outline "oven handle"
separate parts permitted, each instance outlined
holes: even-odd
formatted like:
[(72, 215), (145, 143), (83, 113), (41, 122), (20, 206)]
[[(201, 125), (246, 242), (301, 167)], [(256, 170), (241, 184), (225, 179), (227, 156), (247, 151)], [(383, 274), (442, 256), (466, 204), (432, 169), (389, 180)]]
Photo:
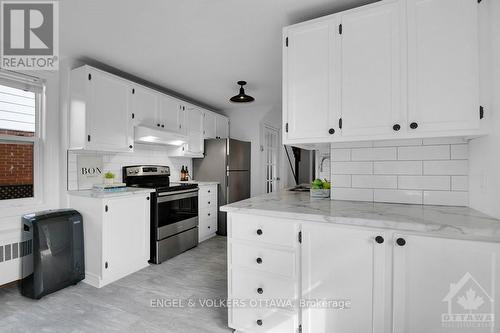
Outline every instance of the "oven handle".
[(184, 190), (186, 191), (181, 191), (177, 192), (174, 194), (170, 193), (158, 194), (158, 197), (157, 202), (159, 203), (172, 201), (176, 200), (189, 198), (198, 196), (198, 190), (193, 191), (191, 190)]

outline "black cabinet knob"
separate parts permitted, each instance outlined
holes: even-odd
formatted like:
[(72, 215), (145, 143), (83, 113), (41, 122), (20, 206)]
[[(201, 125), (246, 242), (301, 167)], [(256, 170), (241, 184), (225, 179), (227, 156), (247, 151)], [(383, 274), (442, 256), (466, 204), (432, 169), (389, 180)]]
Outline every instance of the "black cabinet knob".
[(262, 326), (263, 325), (263, 321), (259, 319), (259, 320), (256, 321), (256, 322), (258, 326)]
[(163, 128), (166, 126), (163, 124), (160, 126)]
[(384, 238), (381, 236), (377, 236), (375, 239), (375, 241), (379, 244), (380, 244), (384, 243)]
[(335, 129), (331, 128), (329, 130), (329, 134), (333, 135), (335, 133)]
[(256, 259), (256, 261), (258, 264), (262, 264), (262, 257), (261, 259), (260, 257)]
[(403, 238), (398, 238), (396, 241), (397, 245), (401, 246), (401, 247), (406, 245), (406, 240)]
[(257, 291), (258, 294), (263, 294), (263, 289), (262, 288), (258, 288)]
[(399, 131), (401, 128), (402, 127), (398, 124), (396, 124), (393, 126), (393, 130), (395, 131)]
[(257, 231), (257, 235), (262, 235), (263, 233), (262, 229), (258, 229)]
[(132, 149), (134, 147), (131, 145), (129, 145), (129, 148)]
[(208, 189), (208, 193), (211, 193), (210, 189), (209, 191)]
[(211, 213), (208, 213), (208, 216), (211, 216)]
[(211, 202), (209, 200), (208, 202), (209, 206)]
[(160, 124), (158, 122), (157, 127), (160, 127)]
[(418, 127), (418, 123), (414, 122), (413, 121), (410, 125), (410, 128), (413, 129), (417, 129)]

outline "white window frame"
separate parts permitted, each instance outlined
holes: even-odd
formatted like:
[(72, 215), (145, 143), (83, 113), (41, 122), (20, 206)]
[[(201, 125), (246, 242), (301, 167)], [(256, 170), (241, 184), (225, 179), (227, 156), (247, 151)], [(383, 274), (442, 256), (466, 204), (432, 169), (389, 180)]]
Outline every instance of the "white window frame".
[(44, 179), (43, 160), (44, 125), (46, 100), (46, 91), (45, 80), (23, 74), (2, 70), (0, 70), (0, 85), (3, 85), (19, 89), (27, 89), (36, 93), (35, 126), (35, 135), (32, 137), (26, 137), (10, 135), (0, 135), (0, 143), (33, 143), (33, 197), (13, 199), (8, 199), (0, 200), (0, 208), (9, 208), (41, 205), (44, 201), (43, 192)]

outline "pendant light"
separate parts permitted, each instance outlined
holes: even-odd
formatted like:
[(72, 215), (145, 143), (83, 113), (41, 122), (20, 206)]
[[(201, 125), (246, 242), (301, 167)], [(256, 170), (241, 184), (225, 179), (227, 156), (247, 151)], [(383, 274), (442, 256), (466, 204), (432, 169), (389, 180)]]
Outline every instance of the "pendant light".
[(238, 81), (237, 84), (241, 86), (240, 89), (239, 94), (230, 98), (231, 103), (232, 102), (239, 103), (247, 103), (252, 102), (255, 100), (254, 98), (250, 96), (245, 94), (245, 91), (243, 87), (248, 83), (245, 81)]

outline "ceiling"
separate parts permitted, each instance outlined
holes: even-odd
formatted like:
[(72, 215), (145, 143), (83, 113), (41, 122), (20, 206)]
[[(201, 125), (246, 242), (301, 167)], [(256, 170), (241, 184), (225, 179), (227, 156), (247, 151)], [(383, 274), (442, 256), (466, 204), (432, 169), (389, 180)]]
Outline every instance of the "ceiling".
[(284, 26), (365, 4), (375, 0), (174, 0), (65, 0), (60, 2), (60, 40), (61, 56), (73, 59), (92, 59), (175, 92), (199, 104), (223, 111), (246, 107), (228, 102), (229, 98), (238, 92), (237, 80), (248, 80), (246, 92), (257, 99), (251, 106), (281, 108), (281, 30)]

